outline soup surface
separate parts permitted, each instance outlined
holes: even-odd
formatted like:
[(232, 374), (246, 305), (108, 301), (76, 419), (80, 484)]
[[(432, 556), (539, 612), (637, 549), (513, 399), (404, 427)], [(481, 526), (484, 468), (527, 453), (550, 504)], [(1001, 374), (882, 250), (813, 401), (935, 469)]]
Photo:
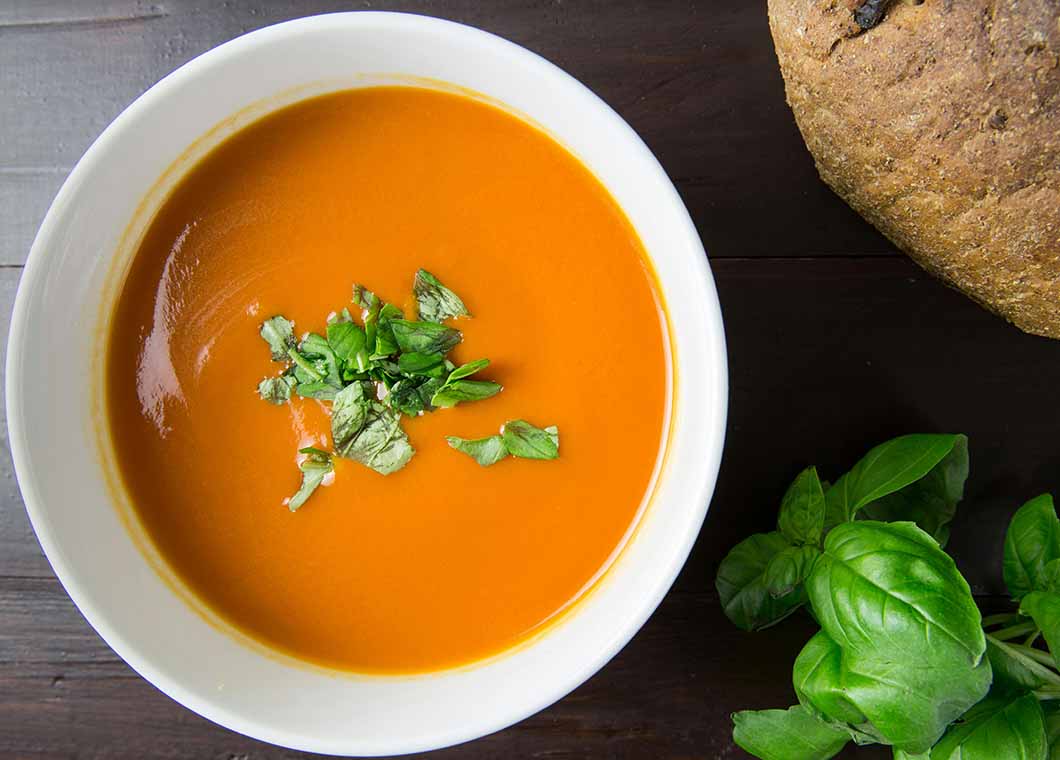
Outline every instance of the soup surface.
[[(628, 534), (648, 489), (662, 443), (668, 376), (665, 330), (654, 281), (635, 232), (608, 193), (576, 159), (544, 133), (503, 111), (463, 96), (407, 86), (346, 91), (297, 103), (254, 123), (213, 150), (179, 183), (148, 228), (123, 287), (113, 318), (107, 360), (108, 418), (120, 472), (134, 509), (162, 556), (201, 600), (233, 625), (277, 650), (329, 667), (375, 673), (423, 672), (466, 663), (500, 652), (540, 629), (590, 587)], [(452, 323), (465, 333), (453, 361), (490, 357), (488, 376), (506, 386), (499, 396), (403, 421), (417, 454), (403, 470), (385, 477), (352, 461), (335, 458), (335, 478), (294, 514), (283, 503), (300, 485), (295, 450), (306, 445), (330, 448), (328, 406), (294, 396), (287, 406), (266, 404), (257, 396), (257, 382), (278, 370), (258, 332), (262, 320), (278, 313), (296, 321), (296, 332), (323, 331), (325, 316), (350, 304), (352, 283), (362, 283), (412, 315), (411, 277), (422, 266), (462, 296), (474, 317)], [(446, 445), (445, 435), (480, 438), (514, 417), (560, 428), (561, 452), (555, 461), (508, 459), (486, 469)]]

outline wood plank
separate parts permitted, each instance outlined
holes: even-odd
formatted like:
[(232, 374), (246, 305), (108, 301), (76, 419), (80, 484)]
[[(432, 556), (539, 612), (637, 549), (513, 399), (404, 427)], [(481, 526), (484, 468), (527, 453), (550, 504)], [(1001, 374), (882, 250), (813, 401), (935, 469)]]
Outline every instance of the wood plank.
[[(597, 92), (637, 129), (675, 180), (713, 256), (745, 256), (858, 253), (891, 254), (892, 247), (820, 183), (788, 111), (763, 9), (735, 0), (719, 3), (674, 0), (647, 4), (636, 0), (617, 0), (607, 5), (520, 0), (504, 2), (402, 0), (385, 5), (389, 9), (438, 15), (478, 26), (516, 41), (556, 62)], [(218, 4), (208, 0), (174, 0), (151, 4), (120, 0), (94, 0), (74, 6), (52, 0), (42, 4), (21, 1), (0, 15), (0, 189), (1, 221), (18, 220), (12, 229), (0, 225), (0, 264), (23, 263), (31, 237), (62, 177), (49, 175), (29, 183), (23, 174), (39, 170), (66, 172), (114, 117), (150, 85), (187, 60), (241, 33), (297, 16), (350, 8), (347, 3), (318, 0), (296, 4), (283, 0), (252, 4)]]
[(51, 202), (69, 171), (69, 167), (30, 167), (8, 168), (0, 167), (0, 245), (0, 264), (15, 265), (24, 262), (37, 231)]
[[(52, 571), (40, 549), (27, 517), (15, 477), (10, 454), (6, 416), (6, 406), (0, 405), (0, 576), (51, 577)], [(0, 366), (6, 362), (7, 346), (6, 337), (9, 331), (13, 304), (21, 269), (0, 266), (0, 334), (5, 336), (0, 352)], [(0, 603), (0, 638), (4, 633), (6, 607)]]

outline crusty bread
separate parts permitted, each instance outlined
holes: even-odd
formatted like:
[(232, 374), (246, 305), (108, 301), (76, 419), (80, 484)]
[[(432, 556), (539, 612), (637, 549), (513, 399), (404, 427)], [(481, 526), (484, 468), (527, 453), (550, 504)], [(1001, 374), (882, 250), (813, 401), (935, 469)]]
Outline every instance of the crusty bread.
[(921, 265), (1028, 332), (1060, 339), (1060, 0), (932, 0), (891, 3), (879, 25), (863, 31), (853, 18), (854, 0), (768, 0), (770, 23), (790, 105), (823, 179), (853, 207)]

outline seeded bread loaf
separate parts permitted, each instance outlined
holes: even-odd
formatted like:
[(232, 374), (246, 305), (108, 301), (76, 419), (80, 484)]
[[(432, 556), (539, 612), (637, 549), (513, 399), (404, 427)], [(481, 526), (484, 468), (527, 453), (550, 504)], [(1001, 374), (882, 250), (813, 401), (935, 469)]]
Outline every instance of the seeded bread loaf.
[(1028, 332), (1060, 339), (1060, 0), (768, 0), (770, 23), (790, 105), (823, 179), (853, 207), (921, 265)]

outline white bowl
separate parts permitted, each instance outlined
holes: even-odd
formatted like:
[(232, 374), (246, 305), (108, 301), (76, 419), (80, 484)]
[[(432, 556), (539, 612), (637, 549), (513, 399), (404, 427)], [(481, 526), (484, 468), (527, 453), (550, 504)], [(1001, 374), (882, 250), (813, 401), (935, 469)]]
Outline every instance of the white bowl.
[[(697, 536), (714, 487), (722, 450), (727, 406), (727, 367), (719, 304), (704, 250), (679, 196), (652, 154), (624, 121), (583, 85), (538, 56), (495, 36), (461, 25), (413, 15), (366, 12), (311, 17), (256, 31), (210, 51), (167, 76), (128, 107), (93, 144), (62, 186), (34, 242), (18, 292), (10, 334), (6, 372), (9, 433), (16, 471), (31, 521), (55, 572), (86, 619), (129, 665), (172, 698), (214, 722), (263, 741), (303, 750), (342, 755), (384, 755), (426, 750), (473, 739), (521, 720), (565, 695), (603, 666), (641, 627), (669, 589)], [(608, 188), (630, 218), (656, 267), (671, 321), (674, 373), (671, 439), (653, 500), (616, 563), (577, 610), (524, 646), (475, 666), (415, 677), (363, 677), (332, 673), (276, 657), (204, 618), (165, 576), (166, 572), (122, 515), (108, 482), (106, 437), (100, 435), (102, 317), (115, 301), (116, 278), (141, 229), (182, 170), (213, 144), (266, 111), (311, 93), (424, 77), (475, 91), (535, 121), (578, 156)]]

